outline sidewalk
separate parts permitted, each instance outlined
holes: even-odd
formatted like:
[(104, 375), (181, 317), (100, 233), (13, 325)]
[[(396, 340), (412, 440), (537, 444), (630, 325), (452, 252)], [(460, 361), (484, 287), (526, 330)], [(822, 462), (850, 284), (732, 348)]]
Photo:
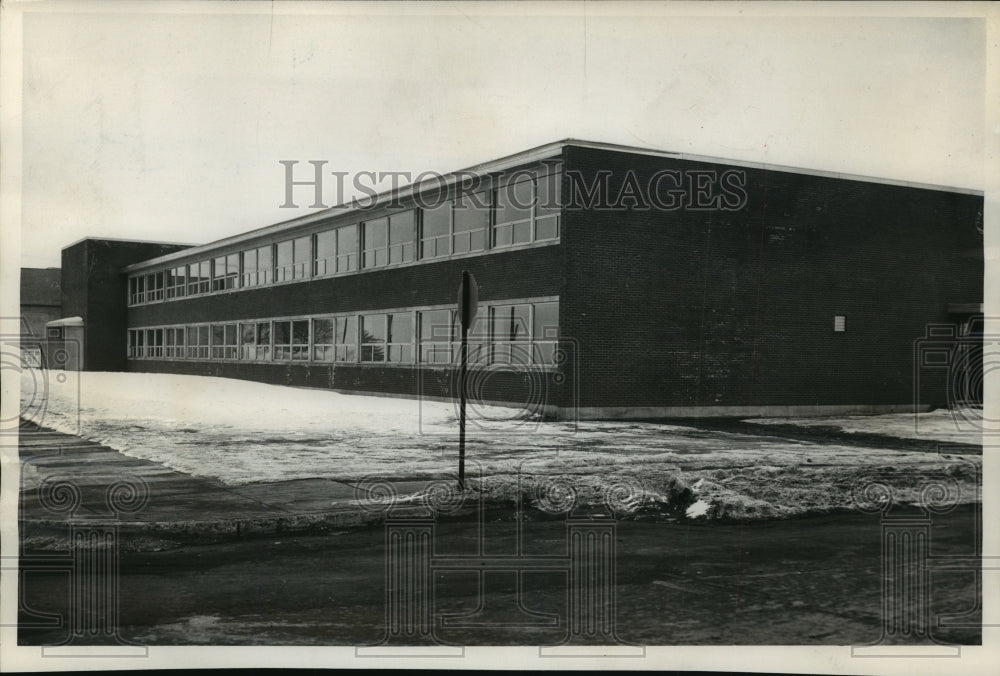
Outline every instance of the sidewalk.
[[(322, 479), (309, 479), (229, 487), (216, 480), (181, 473), (151, 461), (133, 458), (100, 444), (24, 422), (19, 439), (21, 469), (20, 520), (22, 539), (65, 533), (69, 524), (117, 523), (120, 534), (192, 538), (272, 533), (357, 526), (380, 521), (385, 513), (364, 502), (368, 489), (351, 482)], [(128, 511), (130, 497), (123, 487), (118, 494), (126, 509), (112, 510), (108, 500), (110, 487), (124, 480), (147, 488), (148, 498), (135, 511)], [(399, 481), (391, 483), (398, 497), (419, 493), (429, 482)]]

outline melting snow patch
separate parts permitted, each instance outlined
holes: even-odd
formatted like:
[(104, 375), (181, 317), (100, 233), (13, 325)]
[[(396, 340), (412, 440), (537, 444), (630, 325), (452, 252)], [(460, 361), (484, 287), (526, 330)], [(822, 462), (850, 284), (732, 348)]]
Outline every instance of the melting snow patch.
[(686, 516), (689, 518), (697, 518), (705, 515), (708, 511), (710, 505), (706, 502), (702, 500), (697, 500), (686, 509)]
[[(781, 437), (719, 432), (655, 423), (525, 421), (519, 409), (473, 406), (468, 428), (467, 479), (485, 500), (518, 501), (547, 510), (565, 511), (577, 506), (607, 506), (618, 516), (658, 510), (704, 518), (766, 519), (857, 508), (857, 489), (874, 479), (890, 484), (899, 502), (923, 500), (921, 489), (931, 478), (949, 487), (958, 503), (979, 502), (982, 455), (904, 451), (832, 441), (816, 444)], [(61, 383), (56, 377), (46, 381), (43, 408), (24, 406), (25, 415), (41, 425), (90, 439), (133, 456), (160, 463), (171, 469), (236, 485), (315, 478), (346, 480), (381, 479), (416, 480), (454, 478), (457, 462), (457, 419), (453, 403), (347, 395), (320, 389), (293, 388), (220, 378), (166, 374), (84, 372)], [(885, 434), (904, 436), (913, 429), (914, 416), (874, 416), (861, 421)], [(37, 383), (45, 374), (22, 371), (22, 396), (26, 403), (39, 397)], [(949, 413), (936, 412), (918, 420), (944, 430), (955, 422)], [(844, 418), (839, 422), (857, 427), (860, 420)], [(33, 477), (28, 469), (24, 479), (29, 486)]]

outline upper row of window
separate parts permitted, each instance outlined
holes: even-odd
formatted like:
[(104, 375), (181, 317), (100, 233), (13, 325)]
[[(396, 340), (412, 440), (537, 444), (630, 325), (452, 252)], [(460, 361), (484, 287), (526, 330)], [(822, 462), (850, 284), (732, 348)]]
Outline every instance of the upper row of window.
[(291, 239), (135, 277), (129, 279), (129, 304), (133, 305), (181, 297), (343, 273), (403, 263), (559, 239), (559, 173), (531, 176), (485, 193), (469, 193), (437, 205), (404, 211)]

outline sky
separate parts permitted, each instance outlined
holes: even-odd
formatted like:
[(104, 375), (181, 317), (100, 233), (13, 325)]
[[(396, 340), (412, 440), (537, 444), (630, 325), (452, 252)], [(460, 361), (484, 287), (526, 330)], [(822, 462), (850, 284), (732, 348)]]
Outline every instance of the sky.
[[(300, 209), (284, 209), (284, 160), (326, 160), (329, 171), (451, 171), (568, 137), (719, 157), (978, 189), (983, 188), (987, 24), (979, 18), (818, 17), (794, 7), (796, 16), (721, 15), (692, 16), (671, 3), (573, 4), (309, 4), (205, 3), (125, 5), (44, 3), (22, 14), (22, 86), (21, 265), (28, 267), (58, 266), (60, 249), (86, 236), (202, 243), (309, 213), (310, 199), (297, 200)], [(326, 202), (341, 201), (327, 189)]]

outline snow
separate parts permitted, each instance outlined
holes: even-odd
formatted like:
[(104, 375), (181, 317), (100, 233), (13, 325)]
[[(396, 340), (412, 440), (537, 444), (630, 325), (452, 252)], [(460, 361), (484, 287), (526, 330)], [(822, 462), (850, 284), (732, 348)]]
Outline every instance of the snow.
[(793, 425), (809, 427), (831, 427), (844, 432), (888, 435), (893, 437), (939, 441), (949, 443), (982, 444), (983, 410), (974, 408), (963, 408), (955, 410), (941, 409), (919, 414), (910, 413), (808, 418), (764, 418), (750, 419), (745, 422), (766, 425)]
[(686, 511), (686, 516), (689, 518), (695, 518), (703, 516), (709, 511), (710, 505), (703, 500), (699, 499), (689, 506)]
[[(621, 514), (652, 506), (669, 506), (693, 518), (770, 518), (856, 506), (851, 492), (858, 481), (889, 474), (903, 501), (919, 501), (919, 485), (934, 477), (958, 483), (961, 503), (979, 500), (980, 456), (904, 451), (723, 432), (654, 423), (585, 421), (578, 423), (522, 419), (515, 408), (473, 406), (469, 411), (467, 458), (468, 483), (483, 496), (501, 499), (527, 496), (535, 506), (556, 511), (568, 504), (604, 504)], [(415, 479), (454, 477), (457, 469), (457, 408), (453, 403), (341, 394), (327, 390), (284, 387), (222, 378), (160, 374), (89, 372), (66, 374), (26, 369), (21, 378), (24, 415), (37, 423), (93, 440), (132, 456), (155, 461), (173, 469), (234, 485), (312, 478), (358, 481), (376, 478)], [(884, 431), (896, 422), (868, 421)]]

